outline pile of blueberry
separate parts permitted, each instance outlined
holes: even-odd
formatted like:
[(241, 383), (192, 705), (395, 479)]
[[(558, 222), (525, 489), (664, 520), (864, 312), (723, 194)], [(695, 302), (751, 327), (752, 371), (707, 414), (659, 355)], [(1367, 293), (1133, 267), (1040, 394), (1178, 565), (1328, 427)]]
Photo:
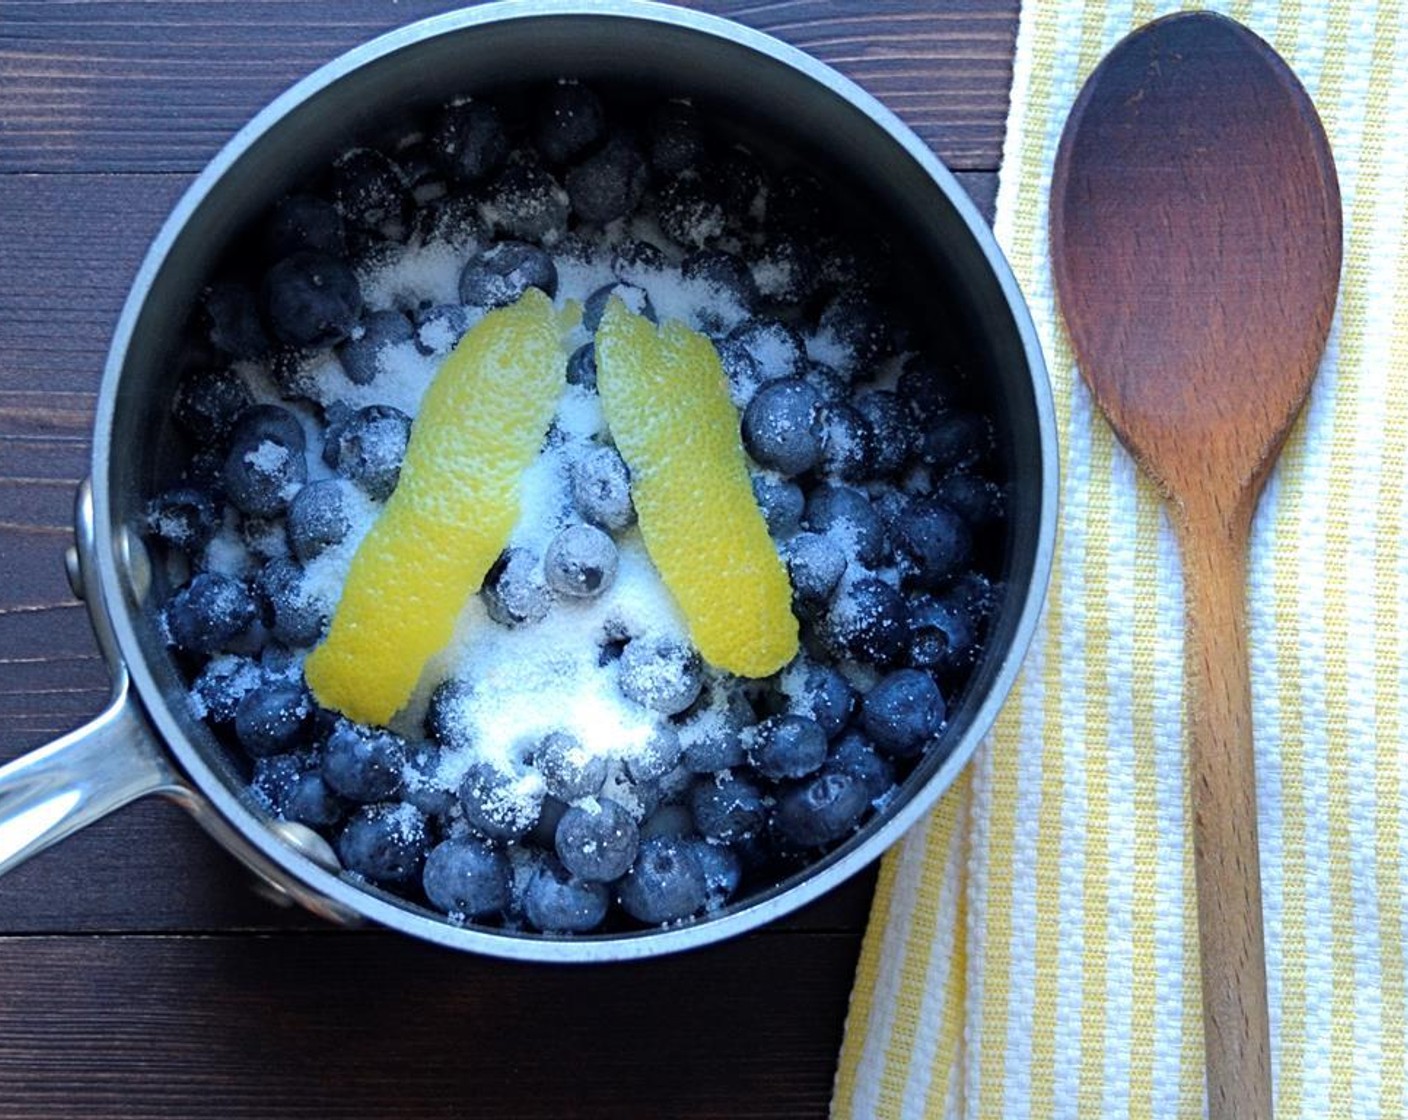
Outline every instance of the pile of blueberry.
[[(253, 792), (272, 814), (322, 831), (349, 873), (462, 921), (563, 933), (677, 922), (712, 912), (813, 862), (884, 805), (920, 757), (946, 750), (947, 712), (978, 662), (1002, 563), (1004, 491), (992, 427), (953, 355), (941, 355), (906, 320), (881, 252), (845, 232), (823, 185), (802, 169), (779, 169), (718, 136), (690, 103), (615, 106), (584, 85), (564, 81), (504, 103), (477, 98), (452, 103), (390, 147), (351, 149), (302, 192), (282, 198), (204, 294), (190, 329), (201, 360), (179, 383), (171, 413), (190, 449), (182, 477), (150, 501), (145, 528), (169, 581), (159, 620), (190, 683), (195, 710), (248, 767)], [(300, 666), (329, 623), (324, 602), (308, 588), (307, 567), (348, 535), (354, 504), (382, 503), (395, 489), (412, 419), (389, 404), (352, 407), (311, 391), (307, 369), (334, 354), (351, 384), (375, 385), (384, 347), (411, 344), (426, 355), (443, 354), (483, 310), (512, 302), (530, 286), (558, 295), (560, 262), (609, 258), (613, 280), (585, 298), (584, 327), (593, 331), (612, 292), (651, 318), (661, 278), (707, 283), (716, 300), (692, 324), (712, 335), (728, 377), (759, 504), (791, 579), (804, 650), (777, 678), (747, 683), (714, 672), (685, 644), (626, 635), (602, 643), (627, 699), (656, 714), (666, 733), (621, 776), (631, 796), (613, 797), (606, 764), (563, 733), (530, 745), (520, 774), (475, 764), (446, 787), (441, 756), (463, 749), (454, 713), (462, 681), (445, 681), (415, 735), (355, 724), (315, 704)], [(607, 439), (572, 466), (572, 520), (542, 557), (511, 549), (496, 563), (481, 593), (497, 625), (539, 625), (555, 597), (591, 598), (612, 582), (618, 539), (634, 525), (628, 468)], [(358, 274), (399, 245), (433, 241), (465, 247), (458, 302), (369, 307)], [(594, 390), (595, 356), (589, 340), (570, 355), (568, 381)], [(505, 810), (525, 774), (539, 783), (531, 814)], [(243, 553), (236, 563), (220, 551), (233, 526)]]

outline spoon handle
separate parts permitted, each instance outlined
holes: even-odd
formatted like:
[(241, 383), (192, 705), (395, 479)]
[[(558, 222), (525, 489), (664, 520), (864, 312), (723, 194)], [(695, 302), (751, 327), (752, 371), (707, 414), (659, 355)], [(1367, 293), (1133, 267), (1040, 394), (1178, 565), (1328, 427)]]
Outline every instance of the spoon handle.
[(1246, 622), (1245, 583), (1249, 529), (1215, 519), (1184, 523), (1180, 530), (1185, 579), (1187, 700), (1190, 737), (1189, 754), (1208, 1095), (1210, 1120), (1270, 1120), (1272, 1113), (1270, 1054)]

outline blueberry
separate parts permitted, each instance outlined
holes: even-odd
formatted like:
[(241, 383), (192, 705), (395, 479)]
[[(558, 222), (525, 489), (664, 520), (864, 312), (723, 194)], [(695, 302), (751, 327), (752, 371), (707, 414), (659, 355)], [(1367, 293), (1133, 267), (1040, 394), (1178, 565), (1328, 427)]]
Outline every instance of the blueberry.
[(258, 616), (257, 606), (248, 586), (242, 581), (212, 572), (204, 572), (197, 575), (173, 596), (164, 609), (164, 621), (172, 645), (191, 653), (212, 654), (224, 648), (245, 633)]
[(1002, 520), (1005, 511), (1006, 497), (1004, 489), (992, 481), (964, 471), (945, 475), (933, 488), (933, 496), (937, 501), (951, 509), (972, 526), (982, 528)]
[(663, 804), (652, 811), (640, 824), (638, 830), (638, 839), (643, 840), (658, 836), (676, 838), (692, 835), (696, 829), (689, 809), (680, 804)]
[(805, 345), (800, 336), (793, 328), (778, 320), (766, 318), (754, 318), (744, 321), (731, 331), (728, 338), (746, 349), (754, 358), (763, 379), (769, 381), (780, 378), (804, 378), (808, 367)]
[(638, 788), (657, 783), (677, 768), (683, 753), (683, 746), (678, 732), (673, 725), (663, 724), (652, 729), (644, 743), (624, 759), (625, 772)]
[(799, 378), (788, 377), (766, 382), (756, 393), (746, 407), (742, 420), (742, 442), (749, 455), (761, 465), (787, 475), (801, 474), (815, 466), (822, 455), (817, 409), (821, 399), (811, 385)]
[(636, 860), (618, 885), (618, 899), (623, 909), (632, 917), (645, 924), (656, 925), (683, 920), (699, 912), (708, 900), (708, 889), (703, 868), (694, 845), (683, 839), (666, 837), (654, 837), (641, 843)]
[(248, 658), (229, 656), (219, 656), (207, 663), (196, 676), (191, 688), (192, 706), (197, 716), (213, 724), (223, 724), (233, 721), (239, 702), (248, 691), (261, 681), (259, 668)]
[(463, 193), (455, 193), (434, 200), (422, 206), (415, 216), (414, 240), (423, 245), (442, 243), (465, 253), (488, 238), (489, 232), (480, 211), (480, 199), (472, 195)]
[(921, 456), (924, 462), (937, 471), (961, 470), (974, 465), (986, 456), (992, 449), (993, 435), (989, 423), (979, 415), (966, 410), (950, 409), (935, 416), (928, 422), (924, 435)]
[(802, 532), (792, 537), (784, 544), (782, 552), (794, 593), (802, 602), (818, 604), (826, 601), (838, 585), (848, 565), (846, 555), (838, 544), (827, 535), (811, 532)]
[(384, 728), (367, 727), (341, 718), (324, 744), (321, 772), (325, 780), (334, 791), (351, 800), (364, 803), (394, 799), (401, 795), (403, 784), (403, 770), (406, 763), (406, 743), (400, 736)]
[(780, 793), (774, 817), (778, 831), (787, 841), (800, 848), (817, 847), (837, 840), (854, 830), (871, 802), (863, 783), (850, 774), (825, 768), (821, 773), (804, 782), (791, 786)]
[(560, 81), (547, 87), (535, 106), (533, 121), (533, 135), (535, 146), (547, 161), (554, 164), (566, 163), (592, 147), (603, 136), (605, 113), (601, 101), (590, 88), (576, 82)]
[(173, 417), (199, 444), (207, 447), (222, 443), (232, 430), (238, 419), (253, 403), (253, 397), (243, 380), (230, 371), (198, 370), (186, 375), (178, 386), (172, 406)]
[(439, 746), (461, 751), (470, 745), (464, 721), (463, 708), (473, 695), (472, 685), (465, 681), (452, 678), (440, 682), (431, 693), (424, 722), (425, 733)]
[(275, 205), (263, 225), (264, 251), (267, 261), (278, 261), (299, 251), (312, 251), (333, 256), (344, 256), (347, 247), (343, 219), (337, 208), (327, 200), (309, 194), (294, 194), (284, 198)]
[(978, 650), (975, 616), (950, 593), (941, 596), (919, 595), (911, 600), (910, 618), (912, 633), (910, 659), (915, 666), (927, 670), (951, 674), (971, 667), (976, 660)]
[(236, 739), (251, 757), (263, 757), (289, 751), (299, 745), (313, 714), (313, 701), (301, 681), (266, 676), (264, 680), (244, 695), (236, 709), (234, 724)]
[(272, 517), (283, 513), (307, 477), (304, 432), (296, 417), (285, 409), (274, 405), (255, 405), (242, 415), (233, 432), (222, 475), (223, 485), (228, 498), (241, 512), (258, 517)]
[(580, 599), (594, 598), (607, 590), (614, 582), (618, 562), (616, 546), (612, 538), (600, 529), (588, 524), (575, 524), (559, 532), (550, 543), (544, 557), (544, 573), (548, 586), (559, 595)]
[(908, 650), (911, 633), (905, 601), (894, 588), (877, 578), (857, 579), (834, 597), (824, 623), (825, 640), (836, 656), (878, 665), (889, 665), (901, 660)]
[(751, 479), (755, 500), (767, 523), (769, 533), (776, 538), (789, 536), (797, 531), (804, 508), (805, 498), (799, 486), (789, 480), (765, 473), (754, 472)]
[[(737, 314), (748, 314), (758, 305), (759, 295), (751, 270), (741, 257), (722, 249), (711, 248), (698, 250), (687, 255), (681, 263), (680, 270), (684, 279), (703, 288), (708, 297), (708, 303), (722, 305)], [(724, 322), (722, 318), (715, 321), (701, 311), (701, 326), (708, 330), (722, 329)], [(740, 343), (737, 349), (746, 350)]]
[(432, 152), (446, 174), (456, 180), (471, 183), (484, 179), (500, 167), (508, 155), (508, 143), (498, 114), (491, 104), (481, 100), (466, 99), (446, 106), (434, 128), (430, 140)]
[(618, 879), (632, 866), (638, 847), (637, 825), (628, 812), (613, 800), (603, 798), (586, 804), (573, 805), (564, 813), (556, 829), (555, 850), (564, 867), (575, 876), (585, 881), (608, 882)]
[(256, 577), (255, 588), (261, 602), (264, 623), (274, 639), (290, 647), (310, 647), (318, 641), (327, 626), (328, 616), (326, 608), (305, 589), (303, 569), (295, 560), (276, 556), (265, 564)]
[(869, 421), (858, 409), (844, 401), (824, 401), (817, 412), (821, 444), (820, 468), (823, 474), (846, 481), (858, 481), (873, 475), (877, 441), (875, 432)]
[(541, 288), (550, 298), (556, 294), (558, 279), (556, 266), (551, 256), (540, 247), (520, 241), (502, 241), (479, 253), (466, 264), (461, 274), (459, 288), (461, 300), (468, 305), (491, 309), (515, 303), (530, 287)]
[(634, 523), (636, 516), (631, 497), (629, 472), (624, 461), (614, 447), (598, 446), (572, 461), (570, 468), (570, 487), (574, 507), (585, 520), (605, 530), (620, 532)]
[(814, 175), (797, 168), (790, 168), (782, 172), (768, 198), (767, 215), (770, 226), (807, 236), (815, 236), (816, 227), (822, 223), (824, 215), (831, 209), (827, 189)]
[(661, 105), (652, 112), (647, 123), (647, 145), (651, 167), (662, 179), (671, 179), (699, 165), (704, 157), (706, 144), (698, 113), (687, 101), (673, 100)]
[(330, 445), (338, 473), (359, 487), (371, 498), (382, 501), (389, 497), (396, 487), (410, 434), (411, 420), (405, 413), (389, 405), (371, 405), (356, 411), (337, 432)]
[(363, 307), (363, 297), (356, 276), (342, 259), (326, 254), (312, 251), (300, 251), (282, 259), (270, 269), (263, 282), (261, 297), (266, 320), (275, 338), (292, 346), (314, 348), (334, 344), (349, 336)]
[(757, 725), (748, 748), (749, 760), (759, 773), (774, 780), (802, 777), (817, 770), (825, 760), (827, 752), (826, 734), (816, 720), (802, 715), (785, 714), (770, 717)]
[(812, 359), (808, 359), (803, 377), (816, 388), (824, 402), (839, 402), (848, 397), (850, 389), (849, 384), (845, 377), (830, 364)]
[(480, 762), (471, 767), (461, 784), (459, 795), (465, 818), (469, 824), (491, 840), (512, 841), (526, 834), (537, 820), (543, 799), (543, 790), (536, 778), (503, 771), (488, 763)]
[(306, 563), (342, 541), (351, 529), (341, 482), (329, 479), (311, 483), (301, 488), (290, 503), (286, 518), (286, 532), (290, 548), (296, 558)]
[(945, 378), (928, 358), (916, 354), (906, 358), (896, 385), (897, 394), (909, 404), (923, 421), (927, 422), (949, 408), (948, 394), (945, 390)]
[(695, 826), (703, 836), (725, 843), (731, 843), (754, 835), (766, 824), (767, 812), (761, 791), (750, 781), (736, 775), (703, 777), (690, 788), (688, 800)]
[(719, 237), (724, 231), (724, 211), (717, 185), (704, 179), (694, 171), (688, 171), (672, 180), (659, 192), (657, 203), (657, 218), (661, 229), (671, 240), (688, 249), (697, 249)]
[(607, 763), (605, 757), (590, 754), (575, 736), (563, 731), (554, 731), (545, 736), (534, 751), (533, 765), (540, 775), (549, 794), (565, 802), (593, 796), (600, 792), (607, 775)]
[(756, 155), (743, 145), (735, 144), (720, 153), (708, 173), (716, 177), (722, 188), (724, 205), (729, 225), (737, 230), (754, 227), (764, 215), (767, 185), (765, 172)]
[(442, 357), (448, 354), (468, 331), (473, 323), (472, 313), (464, 305), (457, 304), (437, 304), (417, 311), (414, 318), (413, 337), (415, 348), (421, 355)]
[(272, 346), (260, 316), (259, 303), (253, 291), (243, 283), (223, 282), (211, 285), (202, 295), (201, 308), (211, 344), (219, 351), (236, 360), (258, 360), (267, 356)]
[(702, 663), (698, 653), (682, 640), (673, 637), (645, 635), (632, 639), (623, 650), (619, 663), (619, 682), (622, 693), (629, 699), (649, 709), (669, 715), (678, 714), (690, 706), (698, 696), (702, 687)]
[(830, 484), (823, 484), (814, 488), (808, 496), (802, 524), (811, 531), (831, 535), (867, 567), (876, 567), (886, 559), (886, 543), (884, 526), (874, 508), (864, 494), (854, 488)]
[(742, 731), (757, 720), (742, 690), (729, 690), (726, 694), (715, 686), (708, 704), (701, 703), (683, 717), (677, 728), (682, 750), (681, 760), (686, 768), (695, 773), (712, 773), (742, 764), (746, 757), (742, 739)]
[(458, 801), (455, 781), (451, 776), (454, 772), (453, 760), (448, 758), (436, 745), (423, 741), (407, 743), (405, 765), (402, 772), (402, 798), (429, 816), (444, 817), (449, 815)]
[(600, 149), (569, 170), (565, 177), (565, 184), (572, 211), (585, 222), (605, 224), (630, 215), (639, 205), (648, 184), (648, 174), (644, 159), (633, 143), (623, 136), (615, 134)]
[(421, 870), (429, 843), (426, 818), (420, 811), (405, 803), (381, 803), (360, 808), (346, 824), (337, 840), (336, 850), (345, 868), (376, 883), (405, 884), (415, 881)]
[(894, 475), (902, 469), (911, 456), (917, 451), (921, 436), (912, 411), (893, 391), (876, 390), (858, 398), (855, 407), (867, 419), (874, 434), (874, 454), (870, 464), (872, 477), (884, 477)]
[(612, 274), (622, 282), (640, 284), (666, 269), (669, 262), (663, 251), (652, 242), (636, 239), (630, 239), (620, 243), (613, 251), (611, 266)]
[(483, 918), (502, 913), (509, 901), (509, 864), (504, 854), (471, 837), (459, 837), (443, 841), (431, 850), (426, 858), (422, 874), (422, 882), (427, 898), (433, 906), (449, 915), (470, 919)]
[(808, 717), (816, 721), (828, 738), (834, 738), (847, 725), (856, 703), (856, 693), (844, 675), (834, 666), (799, 657), (784, 673), (782, 680), (784, 690), (789, 698), (789, 711)]
[(249, 790), (274, 816), (281, 817), (295, 782), (307, 766), (306, 756), (293, 753), (286, 753), (255, 759)]
[(877, 303), (855, 288), (847, 288), (837, 295), (821, 313), (818, 332), (839, 348), (844, 357), (840, 364), (844, 371), (853, 375), (867, 371), (880, 360), (892, 353), (894, 348), (893, 329), (888, 319)]
[(546, 857), (535, 865), (525, 888), (523, 903), (525, 917), (532, 926), (546, 933), (573, 933), (590, 931), (600, 925), (605, 918), (610, 902), (608, 890), (604, 884), (577, 879), (554, 857)]
[(971, 531), (962, 518), (936, 499), (927, 497), (911, 500), (895, 519), (894, 536), (896, 551), (906, 577), (923, 587), (932, 589), (941, 586), (957, 574), (968, 562), (972, 553)]
[(706, 908), (710, 910), (721, 908), (737, 891), (741, 882), (743, 870), (741, 859), (732, 848), (723, 844), (699, 840), (692, 843), (694, 851), (704, 873), (707, 895)]
[(358, 385), (369, 385), (384, 367), (385, 350), (414, 340), (415, 330), (410, 320), (400, 311), (388, 309), (368, 313), (353, 329), (349, 338), (338, 347), (338, 357), (349, 380)]
[(331, 185), (337, 209), (348, 222), (365, 230), (397, 238), (404, 234), (404, 223), (412, 203), (407, 181), (401, 168), (385, 154), (370, 148), (354, 148), (335, 159), (331, 172)]
[(481, 212), (499, 235), (526, 241), (542, 241), (565, 231), (570, 206), (568, 193), (546, 169), (529, 164), (515, 164), (508, 167), (493, 184)]
[(861, 709), (861, 726), (876, 748), (891, 757), (906, 758), (919, 754), (944, 726), (946, 710), (943, 698), (931, 675), (919, 669), (899, 669), (882, 678), (863, 698)]
[(569, 807), (567, 803), (554, 796), (548, 795), (543, 798), (537, 819), (531, 829), (518, 843), (524, 848), (530, 848), (545, 852), (553, 852), (557, 827)]
[(328, 786), (319, 771), (305, 770), (297, 776), (288, 792), (281, 814), (284, 819), (305, 824), (315, 828), (329, 828), (341, 821), (346, 811), (346, 805)]
[(847, 731), (833, 744), (831, 756), (826, 765), (826, 769), (847, 774), (861, 783), (871, 804), (875, 804), (896, 786), (896, 776), (893, 764), (877, 752), (872, 744), (861, 731), (853, 729)]
[(588, 296), (583, 306), (582, 326), (591, 333), (597, 330), (610, 298), (614, 296), (622, 300), (628, 311), (642, 316), (652, 323), (658, 323), (657, 314), (647, 291), (637, 285), (624, 282), (617, 282), (599, 287)]
[(785, 304), (800, 304), (809, 299), (815, 288), (817, 280), (817, 268), (814, 255), (802, 239), (787, 235), (771, 237), (759, 247), (752, 260), (752, 271), (760, 293), (766, 299)]
[(569, 384), (595, 391), (597, 386), (597, 372), (594, 343), (588, 342), (575, 349), (569, 357), (566, 367), (566, 379)]
[(536, 623), (545, 618), (552, 605), (552, 591), (546, 581), (538, 558), (526, 549), (513, 547), (502, 553), (486, 575), (482, 589), (486, 609), (491, 619), (505, 626), (514, 627)]
[(164, 543), (193, 557), (202, 551), (214, 535), (219, 523), (215, 504), (210, 495), (203, 490), (187, 486), (166, 491), (148, 503), (144, 520), (147, 530)]

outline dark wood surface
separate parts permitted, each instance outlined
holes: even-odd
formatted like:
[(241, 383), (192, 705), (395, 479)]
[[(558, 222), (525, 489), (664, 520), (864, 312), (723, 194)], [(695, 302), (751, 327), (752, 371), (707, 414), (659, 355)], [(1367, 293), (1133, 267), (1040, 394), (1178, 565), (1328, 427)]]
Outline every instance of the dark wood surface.
[[(516, 965), (455, 955), (379, 931), (338, 932), (307, 916), (278, 909), (253, 893), (243, 872), (173, 805), (139, 803), (44, 853), (0, 882), (0, 1117), (451, 1116), (760, 1117), (824, 1115), (874, 875), (865, 874), (791, 919), (735, 942), (656, 962), (584, 970)], [(457, 5), (439, 0), (243, 0), (239, 2), (0, 0), (0, 763), (42, 744), (98, 711), (107, 683), (82, 607), (71, 599), (63, 571), (74, 489), (87, 467), (93, 401), (110, 334), (145, 247), (190, 179), (246, 119), (299, 76), (378, 32)], [(1007, 104), (1017, 0), (771, 2), (708, 0), (694, 5), (772, 33), (830, 63), (880, 97), (947, 161), (990, 214)]]

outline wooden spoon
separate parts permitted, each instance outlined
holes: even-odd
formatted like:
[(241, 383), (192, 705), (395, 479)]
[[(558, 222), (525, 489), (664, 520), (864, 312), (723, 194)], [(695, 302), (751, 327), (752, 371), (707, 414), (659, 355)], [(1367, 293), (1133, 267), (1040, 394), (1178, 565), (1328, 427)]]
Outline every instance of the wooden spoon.
[(1210, 1116), (1215, 1120), (1270, 1117), (1272, 1104), (1245, 612), (1246, 557), (1252, 514), (1267, 476), (1311, 386), (1331, 325), (1341, 265), (1341, 203), (1331, 152), (1313, 105), (1291, 71), (1266, 43), (1232, 20), (1199, 11), (1153, 21), (1124, 39), (1092, 74), (1075, 103), (1058, 151), (1051, 194), (1051, 249), (1056, 290), (1082, 373), (1118, 436), (1165, 494), (1184, 561), (1190, 771)]

